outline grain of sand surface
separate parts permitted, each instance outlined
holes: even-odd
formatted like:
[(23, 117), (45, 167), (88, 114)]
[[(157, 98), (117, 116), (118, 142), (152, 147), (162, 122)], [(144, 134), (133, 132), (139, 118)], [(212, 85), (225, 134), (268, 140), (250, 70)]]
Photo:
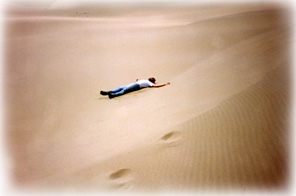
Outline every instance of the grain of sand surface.
[[(291, 101), (290, 96), (290, 35), (289, 10), (279, 5), (257, 5), (166, 6), (128, 7), (99, 5), (67, 8), (55, 4), (46, 9), (10, 6), (5, 18), (5, 74), (6, 126), (5, 137), (12, 168), (13, 183), (18, 187), (70, 189), (85, 190), (138, 191), (166, 190), (175, 191), (217, 190), (282, 190), (287, 188), (289, 180), (289, 121)], [(152, 75), (158, 83), (172, 82), (170, 86), (154, 89), (145, 89), (112, 99), (99, 94), (99, 90), (109, 90)]]

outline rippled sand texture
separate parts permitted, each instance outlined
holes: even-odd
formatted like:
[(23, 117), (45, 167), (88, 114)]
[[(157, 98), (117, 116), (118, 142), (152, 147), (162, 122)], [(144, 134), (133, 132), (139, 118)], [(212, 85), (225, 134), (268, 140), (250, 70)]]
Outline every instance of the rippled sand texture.
[[(79, 8), (64, 10), (53, 7), (45, 12), (35, 10), (27, 12), (19, 8), (9, 12), (6, 17), (5, 56), (6, 134), (8, 150), (11, 160), (13, 183), (20, 186), (34, 188), (49, 187), (91, 190), (133, 191), (168, 190), (172, 191), (207, 190), (281, 190), (287, 187), (289, 180), (289, 125), (291, 101), (290, 96), (290, 26), (288, 10), (278, 6), (268, 5), (232, 5), (201, 6), (145, 7), (129, 9), (125, 7), (97, 7), (102, 13), (92, 7), (89, 12)], [(154, 76), (159, 83), (171, 82), (170, 86), (154, 89), (145, 89), (111, 100), (99, 94), (99, 90), (109, 90), (142, 78)]]

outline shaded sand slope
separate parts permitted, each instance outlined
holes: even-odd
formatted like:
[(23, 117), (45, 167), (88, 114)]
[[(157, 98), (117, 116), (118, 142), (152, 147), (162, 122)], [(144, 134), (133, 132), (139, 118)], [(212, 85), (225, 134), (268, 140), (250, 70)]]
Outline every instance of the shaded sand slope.
[(232, 96), (214, 108), (196, 117), (190, 119), (168, 130), (161, 136), (152, 138), (150, 145), (123, 154), (106, 162), (90, 167), (75, 173), (66, 182), (82, 184), (96, 188), (118, 188), (122, 190), (134, 188), (143, 189), (149, 187), (153, 190), (158, 189), (190, 190), (198, 188), (230, 188), (241, 189), (268, 188), (275, 191), (288, 181), (287, 158), (288, 151), (287, 115), (289, 91), (287, 78), (289, 74), (286, 68), (281, 67), (268, 72), (259, 82)]
[[(281, 10), (273, 9), (221, 16), (205, 20), (178, 17), (191, 23), (187, 25), (177, 25), (173, 27), (159, 26), (148, 20), (149, 25), (137, 26), (133, 20), (127, 19), (118, 23), (100, 22), (95, 19), (53, 18), (43, 18), (39, 20), (12, 18), (7, 18), (6, 55), (7, 133), (10, 153), (13, 161), (13, 171), (16, 182), (33, 186), (46, 185), (104, 188), (141, 189), (173, 187), (178, 190), (205, 187), (224, 187), (253, 188), (257, 185), (263, 187), (285, 184), (287, 160), (287, 120), (289, 101), (289, 50), (289, 35), (287, 19)], [(154, 75), (159, 83), (171, 81), (171, 85), (163, 88), (155, 89), (146, 89), (110, 100), (99, 95), (99, 90), (107, 90), (131, 82), (137, 78), (146, 78)], [(169, 18), (169, 14), (163, 12), (164, 18)]]

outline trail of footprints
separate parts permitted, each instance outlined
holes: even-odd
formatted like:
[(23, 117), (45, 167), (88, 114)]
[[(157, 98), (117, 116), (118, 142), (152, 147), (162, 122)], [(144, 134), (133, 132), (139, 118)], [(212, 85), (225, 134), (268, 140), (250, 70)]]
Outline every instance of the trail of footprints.
[[(132, 170), (127, 168), (123, 168), (114, 172), (109, 175), (109, 181), (110, 179), (112, 183), (112, 187), (118, 189), (129, 190), (133, 188), (133, 184), (132, 182), (134, 178), (134, 176)], [(177, 131), (172, 131), (164, 135), (159, 139), (158, 140), (159, 143), (165, 147), (172, 147), (180, 145), (181, 141), (181, 133)]]

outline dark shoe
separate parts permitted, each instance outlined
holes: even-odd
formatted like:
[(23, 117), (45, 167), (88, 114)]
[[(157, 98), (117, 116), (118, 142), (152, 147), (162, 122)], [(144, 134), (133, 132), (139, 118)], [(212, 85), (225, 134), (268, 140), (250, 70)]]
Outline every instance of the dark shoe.
[(110, 99), (111, 99), (115, 97), (116, 96), (111, 93), (108, 94), (109, 98)]
[(102, 91), (100, 91), (100, 94), (103, 95), (108, 95), (108, 92)]

